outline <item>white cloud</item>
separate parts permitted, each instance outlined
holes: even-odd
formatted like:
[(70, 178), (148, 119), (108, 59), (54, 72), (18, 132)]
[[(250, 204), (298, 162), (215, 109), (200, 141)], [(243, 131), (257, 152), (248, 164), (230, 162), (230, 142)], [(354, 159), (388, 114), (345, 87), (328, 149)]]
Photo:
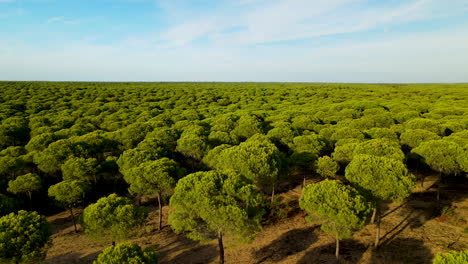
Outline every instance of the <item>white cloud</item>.
[(53, 17), (49, 18), (46, 22), (48, 24), (54, 23), (58, 23), (60, 22), (64, 24), (71, 25), (75, 25), (80, 24), (81, 21), (79, 20), (71, 20), (67, 19), (63, 16), (56, 16), (58, 17)]
[[(234, 3), (245, 5), (256, 4), (251, 8), (241, 8), (234, 10), (223, 10), (216, 14), (199, 14), (193, 19), (186, 19), (182, 22), (176, 24), (160, 35), (160, 40), (167, 41), (167, 45), (181, 46), (200, 38), (209, 38), (222, 45), (245, 45), (302, 39), (328, 35), (358, 32), (374, 29), (380, 26), (384, 27), (414, 21), (428, 19), (439, 16), (447, 16), (468, 10), (468, 1), (454, 0), (450, 5), (450, 9), (446, 8), (447, 4), (436, 0), (420, 0), (406, 1), (401, 4), (390, 7), (369, 7), (366, 0), (280, 0), (272, 1), (250, 0), (239, 0)], [(225, 32), (230, 28), (243, 28), (235, 32)], [(171, 9), (171, 5), (167, 1), (164, 8)]]
[(52, 17), (47, 20), (47, 23), (51, 23), (63, 21), (65, 18), (66, 17), (60, 16), (58, 17)]
[[(303, 46), (292, 49), (281, 46), (267, 46), (260, 49), (254, 49), (230, 47), (180, 47), (172, 49), (146, 48), (142, 50), (124, 46), (110, 46), (81, 43), (65, 46), (60, 50), (46, 52), (22, 46), (15, 47), (12, 43), (0, 44), (0, 61), (5, 62), (0, 65), (0, 80), (84, 80), (113, 81), (312, 81), (335, 82), (467, 82), (468, 71), (468, 34), (463, 34), (466, 30), (462, 28), (457, 30), (434, 33), (419, 33), (368, 41), (351, 41), (334, 44), (330, 46), (311, 47)], [(2, 53), (2, 47), (7, 47), (7, 52)]]

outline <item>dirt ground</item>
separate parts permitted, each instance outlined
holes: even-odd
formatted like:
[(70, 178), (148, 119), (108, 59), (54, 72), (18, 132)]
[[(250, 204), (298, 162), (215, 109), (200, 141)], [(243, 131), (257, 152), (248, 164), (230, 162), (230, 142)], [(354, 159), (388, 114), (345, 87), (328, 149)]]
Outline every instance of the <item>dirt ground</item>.
[[(446, 208), (441, 216), (435, 213), (435, 198), (434, 177), (428, 177), (423, 187), (419, 186), (411, 196), (403, 203), (387, 203), (383, 212), (381, 236), (381, 246), (375, 251), (372, 246), (375, 229), (370, 223), (354, 235), (353, 239), (346, 239), (341, 242), (341, 254), (340, 263), (370, 263), (374, 264), (407, 263), (431, 263), (432, 258), (438, 253), (453, 250), (468, 250), (468, 186), (443, 186), (441, 197), (443, 201), (442, 205)], [(244, 245), (234, 245), (226, 240), (225, 258), (228, 263), (337, 263), (334, 256), (335, 246), (334, 238), (320, 230), (320, 226), (306, 221), (303, 213), (297, 210), (293, 210), (288, 218), (265, 227), (252, 244)], [(153, 245), (160, 254), (160, 263), (218, 263), (218, 254), (217, 243), (201, 244), (172, 232), (167, 223), (167, 207), (164, 208), (164, 228), (160, 232), (156, 228), (157, 210), (153, 207), (150, 214), (148, 226), (140, 230), (140, 238), (129, 240), (145, 247)], [(47, 218), (53, 225), (52, 245), (49, 249), (45, 263), (49, 264), (66, 263), (91, 263), (102, 250), (109, 245), (90, 239), (81, 232), (75, 234), (70, 216), (68, 211)], [(301, 186), (280, 195), (294, 207), (301, 192)]]

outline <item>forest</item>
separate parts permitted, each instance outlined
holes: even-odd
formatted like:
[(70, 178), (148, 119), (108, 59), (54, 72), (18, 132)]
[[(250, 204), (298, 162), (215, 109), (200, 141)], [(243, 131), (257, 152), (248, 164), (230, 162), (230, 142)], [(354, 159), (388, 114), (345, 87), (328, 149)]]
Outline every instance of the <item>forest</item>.
[[(468, 263), (468, 84), (231, 83), (0, 82), (0, 261), (7, 263), (354, 263)], [(163, 243), (166, 237), (174, 238), (174, 243), (186, 243), (189, 260), (170, 252)], [(101, 248), (85, 259), (75, 254), (83, 238), (95, 243)], [(401, 215), (402, 222), (389, 223), (393, 211), (405, 209), (420, 213), (417, 217)], [(291, 240), (280, 240), (284, 231), (271, 231), (286, 225), (294, 227), (287, 230)], [(273, 243), (260, 247), (265, 234), (272, 234)], [(411, 240), (411, 250), (394, 250)], [(441, 232), (450, 241), (434, 243)], [(66, 234), (58, 227), (60, 223), (69, 225)], [(53, 217), (62, 214), (62, 222)], [(157, 239), (142, 240), (147, 235)], [(404, 233), (388, 233), (398, 229)], [(409, 229), (412, 234), (402, 237)]]

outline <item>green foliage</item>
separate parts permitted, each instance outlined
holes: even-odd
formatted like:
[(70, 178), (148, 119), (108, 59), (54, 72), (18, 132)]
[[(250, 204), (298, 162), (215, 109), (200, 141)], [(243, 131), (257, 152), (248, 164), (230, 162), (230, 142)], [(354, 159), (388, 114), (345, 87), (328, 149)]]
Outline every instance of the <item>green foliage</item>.
[(366, 191), (376, 200), (385, 200), (400, 201), (406, 198), (411, 192), (415, 186), (415, 177), (409, 173), (402, 161), (386, 157), (366, 155), (359, 155), (354, 157), (350, 164), (346, 168), (345, 173), (345, 177), (359, 189)]
[(246, 141), (237, 146), (227, 148), (227, 146), (220, 146), (215, 150), (220, 153), (218, 157), (212, 156), (205, 161), (211, 167), (222, 171), (231, 170), (235, 171), (251, 180), (259, 187), (266, 189), (271, 189), (277, 182), (283, 160), (283, 156), (276, 146), (265, 136), (257, 135), (250, 138)]
[(439, 122), (431, 119), (419, 118), (415, 118), (405, 122), (405, 127), (408, 129), (423, 129), (434, 133), (438, 135), (442, 135), (442, 130), (441, 126)]
[(31, 196), (32, 192), (37, 191), (41, 188), (41, 181), (40, 177), (36, 174), (30, 173), (24, 175), (18, 176), (15, 180), (9, 181), (8, 186), (8, 191), (15, 194), (22, 193), (28, 194), (28, 195), (31, 199)]
[(408, 147), (414, 148), (418, 147), (421, 143), (431, 140), (435, 140), (440, 139), (440, 135), (439, 137), (436, 133), (423, 129), (406, 129), (400, 136), (400, 140), (402, 145), (403, 144), (410, 146)]
[(455, 251), (451, 251), (444, 254), (445, 253), (440, 253), (436, 255), (436, 256), (433, 260), (433, 264), (461, 264), (468, 263), (468, 250), (463, 250), (465, 251), (458, 251), (460, 252)]
[(364, 134), (357, 129), (346, 127), (342, 127), (344, 128), (340, 128), (333, 133), (331, 137), (331, 140), (335, 142), (336, 142), (342, 139), (352, 138), (359, 139), (364, 139)]
[(162, 158), (154, 161), (150, 161), (142, 163), (137, 167), (125, 171), (124, 178), (130, 185), (129, 189), (130, 193), (143, 194), (156, 194), (171, 190), (175, 187), (176, 181), (182, 174), (183, 172), (175, 161), (166, 158)]
[(364, 154), (369, 155), (386, 157), (394, 159), (404, 161), (405, 156), (397, 142), (381, 138), (383, 139), (374, 139), (363, 142), (357, 145), (353, 152), (353, 156)]
[(206, 129), (203, 127), (194, 125), (189, 127), (185, 129), (181, 136), (177, 141), (177, 146), (176, 150), (181, 153), (185, 156), (192, 158), (196, 160), (201, 160), (205, 154), (208, 148), (208, 137)]
[(89, 191), (89, 186), (85, 183), (81, 181), (75, 180), (70, 181), (63, 181), (54, 185), (50, 186), (48, 190), (48, 195), (56, 200), (60, 203), (67, 208), (73, 207), (82, 202), (87, 191)]
[(245, 114), (240, 117), (235, 128), (231, 132), (235, 137), (240, 138), (242, 142), (243, 141), (247, 139), (256, 134), (260, 134), (263, 132), (262, 125), (262, 120), (261, 120), (257, 117), (258, 116)]
[(372, 139), (383, 138), (388, 139), (394, 141), (398, 141), (398, 137), (396, 133), (389, 128), (383, 128), (375, 127), (365, 131), (365, 133), (371, 137)]
[(30, 132), (27, 119), (18, 116), (14, 116), (1, 121), (0, 126), (0, 149), (9, 146), (14, 146), (23, 145), (27, 143), (29, 139), (29, 132)]
[(339, 181), (333, 180), (326, 180), (319, 183), (307, 185), (299, 201), (299, 206), (309, 214), (317, 218), (322, 223), (321, 227), (323, 231), (330, 233), (336, 236), (340, 239), (352, 237), (354, 231), (363, 227), (367, 217), (371, 210), (371, 204), (353, 188), (345, 185)]
[(89, 182), (96, 182), (97, 180), (96, 176), (97, 172), (98, 163), (97, 159), (93, 158), (88, 158), (72, 157), (65, 162), (61, 167), (62, 175), (64, 181), (68, 181), (77, 180)]
[(158, 255), (153, 248), (149, 247), (144, 250), (140, 249), (142, 248), (136, 244), (132, 243), (121, 243), (111, 247), (106, 248), (102, 253), (98, 255), (97, 260), (94, 261), (93, 264), (119, 264), (123, 263), (132, 264), (158, 264)]
[(334, 153), (333, 151), (332, 155), (333, 159), (339, 162), (340, 163), (345, 164), (349, 163), (353, 159), (353, 155), (354, 151), (359, 144), (357, 143), (347, 143), (349, 144), (345, 144), (335, 147)]
[(29, 212), (21, 210), (17, 214), (13, 213), (0, 218), (0, 260), (16, 262), (35, 262), (45, 258), (46, 252), (46, 245), (48, 244), (51, 233), (48, 222), (47, 222), (45, 217), (40, 215), (36, 212)]
[(340, 168), (338, 163), (328, 156), (322, 156), (324, 157), (319, 157), (317, 161), (317, 170), (316, 168), (317, 173), (321, 175), (323, 177), (329, 178), (330, 177), (335, 177), (335, 176), (339, 169)]
[(39, 153), (34, 156), (34, 161), (38, 166), (41, 171), (48, 173), (55, 173), (59, 171), (62, 165), (73, 153), (72, 147), (69, 140), (62, 139), (49, 144), (47, 148), (43, 151)]
[(131, 200), (124, 197), (120, 197), (115, 194), (112, 194), (107, 197), (100, 198), (96, 203), (90, 205), (84, 209), (81, 217), (82, 227), (87, 235), (97, 238), (109, 238), (113, 240), (119, 240), (129, 237), (133, 228), (140, 225), (144, 224), (147, 215), (147, 211), (145, 208), (133, 206)]
[(443, 139), (439, 140), (432, 140), (421, 143), (418, 147), (411, 151), (419, 155), (424, 158), (425, 162), (434, 170), (441, 173), (448, 174), (453, 174), (458, 172), (461, 170), (459, 162), (458, 162), (461, 156), (464, 155), (463, 149), (457, 144), (453, 142), (446, 140)]
[(326, 146), (326, 145), (323, 139), (319, 136), (315, 134), (311, 134), (309, 135), (299, 136), (294, 138), (293, 141), (294, 145), (293, 146), (294, 151), (299, 152), (297, 153), (303, 152), (307, 152), (317, 156), (321, 154), (324, 150)]
[(178, 182), (173, 195), (170, 200), (170, 204), (173, 209), (170, 214), (169, 221), (174, 231), (178, 233), (185, 233), (190, 239), (205, 241), (213, 239), (220, 233), (230, 235), (238, 241), (245, 242), (250, 242), (261, 227), (260, 222), (263, 212), (260, 208), (263, 202), (262, 196), (257, 190), (254, 185), (250, 184), (248, 180), (232, 172), (228, 173), (222, 173), (214, 171), (200, 172), (187, 175)]

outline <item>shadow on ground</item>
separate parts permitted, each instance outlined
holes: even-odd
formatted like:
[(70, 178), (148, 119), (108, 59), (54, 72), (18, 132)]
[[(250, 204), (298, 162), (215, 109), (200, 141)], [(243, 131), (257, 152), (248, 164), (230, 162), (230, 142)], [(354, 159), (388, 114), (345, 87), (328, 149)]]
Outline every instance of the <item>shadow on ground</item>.
[(432, 263), (433, 256), (429, 248), (426, 247), (422, 241), (412, 238), (398, 238), (391, 241), (386, 242), (381, 244), (380, 247), (372, 252), (371, 257), (370, 263), (381, 264), (402, 264), (406, 263), (417, 264), (428, 264)]
[(102, 251), (97, 251), (97, 252), (86, 254), (71, 253), (60, 255), (55, 257), (49, 258), (43, 263), (47, 264), (60, 264), (64, 263), (71, 264), (92, 263), (97, 257), (101, 252)]
[(356, 240), (350, 239), (344, 239), (340, 241), (340, 262), (337, 261), (335, 255), (336, 244), (334, 242), (322, 246), (316, 247), (306, 253), (297, 263), (302, 264), (337, 263), (348, 263), (353, 264), (358, 263), (364, 253), (367, 249), (366, 245)]
[(254, 257), (257, 261), (257, 263), (261, 263), (268, 260), (269, 261), (278, 262), (286, 258), (291, 255), (293, 255), (306, 249), (313, 243), (317, 241), (317, 235), (313, 232), (320, 226), (314, 226), (300, 229), (296, 229), (286, 232), (266, 246), (260, 249), (254, 253)]

